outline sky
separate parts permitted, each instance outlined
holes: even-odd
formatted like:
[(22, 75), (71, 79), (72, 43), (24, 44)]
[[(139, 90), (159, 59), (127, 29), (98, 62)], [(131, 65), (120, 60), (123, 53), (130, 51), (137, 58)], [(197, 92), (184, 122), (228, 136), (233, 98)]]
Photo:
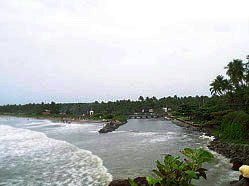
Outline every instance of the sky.
[(224, 66), (233, 59), (245, 59), (249, 52), (249, 0), (243, 0), (147, 0), (0, 0), (0, 105), (7, 104), (18, 104), (46, 102), (82, 102), (103, 101), (123, 99), (131, 99), (135, 100), (141, 95), (145, 97), (149, 96), (164, 97), (177, 95), (181, 96), (210, 95), (209, 84), (218, 74), (225, 74)]

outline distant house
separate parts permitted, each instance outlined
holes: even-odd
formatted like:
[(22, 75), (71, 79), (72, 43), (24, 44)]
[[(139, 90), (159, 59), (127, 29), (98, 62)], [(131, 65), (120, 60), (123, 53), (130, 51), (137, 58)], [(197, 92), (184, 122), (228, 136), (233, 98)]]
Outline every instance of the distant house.
[(164, 110), (164, 112), (168, 112), (172, 110), (171, 109), (170, 107), (161, 108)]
[(52, 112), (49, 110), (45, 110), (40, 113), (43, 115), (48, 115)]
[(166, 107), (164, 108), (162, 108), (164, 112), (168, 112), (168, 108)]
[(155, 110), (151, 108), (150, 110), (149, 108), (149, 113), (153, 113), (154, 111)]
[(90, 110), (89, 114), (92, 115), (94, 115), (94, 111), (92, 110)]

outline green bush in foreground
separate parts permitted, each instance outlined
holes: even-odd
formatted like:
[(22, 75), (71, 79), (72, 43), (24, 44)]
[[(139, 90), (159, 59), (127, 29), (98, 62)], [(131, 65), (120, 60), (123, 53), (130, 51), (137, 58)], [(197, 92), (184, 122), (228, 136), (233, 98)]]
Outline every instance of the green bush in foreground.
[[(157, 159), (156, 164), (157, 169), (152, 171), (156, 174), (156, 177), (146, 177), (147, 181), (148, 182), (150, 186), (192, 186), (194, 185), (190, 182), (194, 179), (198, 179), (202, 177), (206, 179), (206, 169), (202, 168), (202, 163), (206, 162), (210, 162), (213, 158), (213, 156), (211, 153), (200, 148), (193, 149), (187, 148), (186, 148), (180, 152), (188, 158), (183, 161), (180, 160), (180, 156), (173, 157), (173, 156), (169, 154), (165, 155), (164, 160), (163, 162), (158, 161)], [(133, 180), (129, 179), (129, 182), (131, 186), (138, 186)]]

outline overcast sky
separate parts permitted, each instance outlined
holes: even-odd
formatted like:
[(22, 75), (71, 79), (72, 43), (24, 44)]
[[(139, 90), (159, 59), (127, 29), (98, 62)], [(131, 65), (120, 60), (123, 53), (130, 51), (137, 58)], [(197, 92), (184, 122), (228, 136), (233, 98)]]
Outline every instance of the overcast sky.
[(181, 96), (196, 95), (209, 95), (209, 83), (219, 74), (225, 73), (224, 66), (234, 58), (244, 59), (249, 52), (249, 0), (243, 0), (93, 0), (0, 0), (0, 104), (24, 103), (45, 101), (68, 102), (88, 102), (96, 100), (137, 99), (140, 95), (161, 97), (177, 95)]

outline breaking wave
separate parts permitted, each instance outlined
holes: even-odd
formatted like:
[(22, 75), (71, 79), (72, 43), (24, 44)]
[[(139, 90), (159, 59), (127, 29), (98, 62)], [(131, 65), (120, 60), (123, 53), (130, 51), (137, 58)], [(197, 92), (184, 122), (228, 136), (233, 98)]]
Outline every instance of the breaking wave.
[(25, 129), (16, 128), (4, 125), (0, 125), (0, 178), (1, 176), (0, 185), (65, 185), (98, 186), (106, 186), (112, 180), (112, 176), (107, 171), (103, 164), (102, 160), (98, 157), (94, 155), (89, 151), (81, 149), (67, 142), (48, 138), (45, 134)]

